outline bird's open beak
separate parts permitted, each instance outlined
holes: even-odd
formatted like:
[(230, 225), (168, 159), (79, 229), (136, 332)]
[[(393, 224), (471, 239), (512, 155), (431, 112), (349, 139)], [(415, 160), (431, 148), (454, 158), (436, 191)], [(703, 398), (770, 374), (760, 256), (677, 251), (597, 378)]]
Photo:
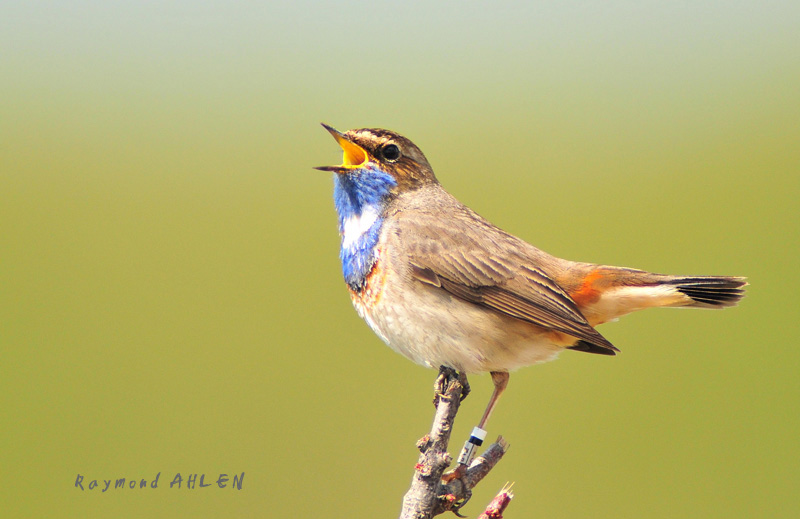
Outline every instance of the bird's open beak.
[(343, 173), (349, 170), (360, 168), (368, 161), (368, 154), (363, 148), (349, 140), (345, 134), (324, 123), (321, 123), (324, 128), (328, 130), (343, 150), (343, 161), (342, 165), (336, 166), (323, 166), (314, 168), (323, 171), (331, 171), (339, 173)]

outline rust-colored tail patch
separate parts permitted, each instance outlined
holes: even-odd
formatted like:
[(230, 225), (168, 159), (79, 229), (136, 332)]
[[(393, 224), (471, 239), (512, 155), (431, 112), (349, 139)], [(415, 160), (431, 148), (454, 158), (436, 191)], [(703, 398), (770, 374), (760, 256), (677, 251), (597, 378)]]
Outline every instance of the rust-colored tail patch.
[(604, 277), (600, 269), (595, 269), (588, 273), (584, 278), (580, 286), (569, 294), (576, 304), (580, 307), (586, 306), (594, 303), (598, 301), (601, 295), (601, 293), (595, 285), (598, 281)]

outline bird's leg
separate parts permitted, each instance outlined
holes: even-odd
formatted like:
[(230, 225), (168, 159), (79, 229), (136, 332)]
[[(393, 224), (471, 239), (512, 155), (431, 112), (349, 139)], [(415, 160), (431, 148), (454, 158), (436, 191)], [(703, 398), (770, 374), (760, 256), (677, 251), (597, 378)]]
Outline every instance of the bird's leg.
[(494, 390), (486, 409), (480, 421), (478, 426), (474, 428), (470, 437), (465, 443), (458, 460), (458, 466), (452, 471), (445, 475), (445, 480), (449, 481), (463, 477), (467, 468), (472, 461), (476, 450), (481, 446), (486, 436), (485, 428), (489, 418), (501, 395), (506, 388), (510, 377), (509, 372), (491, 372), (492, 380), (494, 384)]
[(498, 401), (500, 396), (506, 388), (510, 377), (509, 372), (491, 372), (492, 380), (494, 384), (494, 390), (486, 409), (477, 427), (485, 430), (485, 426), (494, 408)]

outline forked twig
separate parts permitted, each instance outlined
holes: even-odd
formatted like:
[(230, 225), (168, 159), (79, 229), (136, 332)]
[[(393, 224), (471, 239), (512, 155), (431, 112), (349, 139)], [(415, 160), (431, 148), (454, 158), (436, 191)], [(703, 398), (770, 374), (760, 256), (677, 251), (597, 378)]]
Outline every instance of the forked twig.
[[(421, 454), (415, 469), (410, 488), (404, 497), (400, 519), (428, 519), (447, 511), (452, 511), (458, 515), (459, 510), (472, 494), (471, 490), (482, 480), (504, 455), (508, 448), (507, 442), (500, 436), (484, 453), (473, 460), (463, 473), (447, 482), (443, 481), (444, 471), (453, 461), (447, 450), (454, 421), (465, 392), (466, 379), (451, 369), (442, 367), (436, 382), (436, 411), (431, 431), (416, 443)], [(513, 495), (508, 488), (504, 488), (483, 514), (494, 513), (484, 517), (499, 518)], [(505, 504), (500, 507), (491, 508), (501, 495), (505, 495)]]

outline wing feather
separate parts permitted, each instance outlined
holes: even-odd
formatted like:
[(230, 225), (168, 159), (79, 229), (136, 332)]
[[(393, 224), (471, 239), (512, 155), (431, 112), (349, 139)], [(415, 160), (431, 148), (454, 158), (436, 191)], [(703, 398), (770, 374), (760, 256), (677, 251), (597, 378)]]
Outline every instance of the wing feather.
[(590, 325), (567, 293), (540, 269), (529, 264), (519, 264), (516, 277), (506, 269), (496, 268), (498, 264), (508, 264), (507, 257), (498, 262), (483, 256), (489, 253), (484, 249), (473, 249), (467, 252), (463, 248), (456, 251), (452, 250), (435, 255), (413, 255), (409, 258), (412, 274), (417, 280), (441, 289), (465, 301), (482, 306), (502, 314), (571, 336), (611, 352), (618, 350)]

